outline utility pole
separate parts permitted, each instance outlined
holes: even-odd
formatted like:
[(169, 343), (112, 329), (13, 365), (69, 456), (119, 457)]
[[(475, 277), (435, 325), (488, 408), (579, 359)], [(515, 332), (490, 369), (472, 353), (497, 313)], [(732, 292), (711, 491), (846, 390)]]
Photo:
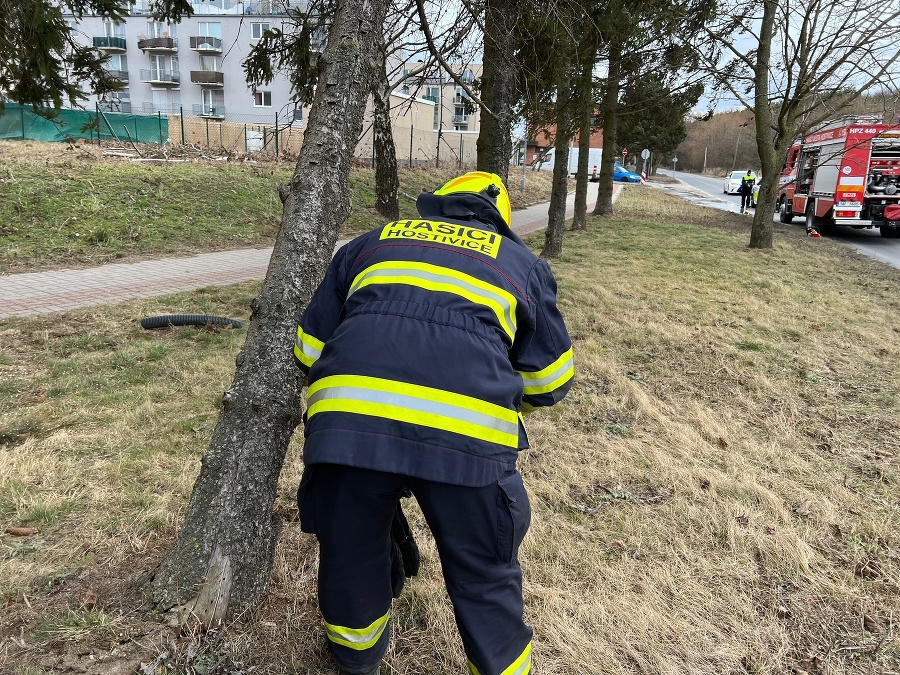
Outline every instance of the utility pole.
[(443, 101), (443, 89), (442, 72), (439, 65), (438, 68), (438, 77), (439, 93), (438, 97), (439, 101), (439, 121), (437, 140), (436, 163), (436, 168), (439, 168), (440, 158), (440, 149), (442, 137), (442, 123)]
[(736, 163), (738, 152), (739, 144), (742, 132), (744, 128), (748, 126), (749, 122), (739, 125), (739, 130), (736, 142), (734, 156), (731, 170), (736, 170)]
[(520, 189), (523, 193), (525, 191), (526, 175), (528, 131), (528, 125), (526, 121), (524, 135), (522, 143), (522, 171)]
[(710, 136), (708, 135), (707, 139), (707, 143), (704, 150), (704, 156), (703, 165), (702, 169), (701, 174), (705, 174), (707, 163), (707, 159), (708, 147), (710, 140)]

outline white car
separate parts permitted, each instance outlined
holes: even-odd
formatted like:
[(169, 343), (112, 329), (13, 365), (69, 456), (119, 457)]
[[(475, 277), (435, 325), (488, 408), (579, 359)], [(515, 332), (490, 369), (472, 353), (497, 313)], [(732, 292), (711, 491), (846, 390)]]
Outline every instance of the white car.
[(732, 171), (724, 181), (724, 194), (738, 194), (742, 179), (745, 175), (745, 171)]

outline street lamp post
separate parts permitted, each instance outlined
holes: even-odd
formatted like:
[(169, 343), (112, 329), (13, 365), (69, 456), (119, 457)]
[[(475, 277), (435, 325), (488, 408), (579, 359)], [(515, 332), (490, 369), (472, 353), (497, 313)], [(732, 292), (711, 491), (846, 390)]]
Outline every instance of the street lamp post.
[(744, 128), (748, 126), (749, 122), (739, 125), (739, 130), (736, 142), (734, 155), (732, 167), (733, 172), (736, 168), (736, 162), (737, 158), (740, 139)]

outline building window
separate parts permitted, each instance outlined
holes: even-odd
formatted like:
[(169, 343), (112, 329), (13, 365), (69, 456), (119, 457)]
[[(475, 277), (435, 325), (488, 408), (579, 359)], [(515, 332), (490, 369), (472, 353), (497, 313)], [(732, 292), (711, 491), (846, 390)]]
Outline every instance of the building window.
[(464, 70), (461, 76), (461, 80), (467, 84), (472, 84), (474, 81), (474, 75), (473, 71), (466, 69), (468, 70)]
[(124, 55), (112, 55), (106, 63), (107, 70), (112, 71), (128, 71), (127, 57)]
[(201, 55), (200, 60), (201, 70), (208, 72), (220, 72), (220, 57), (205, 55)]
[(109, 37), (114, 37), (125, 38), (125, 33), (124, 24), (117, 24), (108, 20), (104, 20), (103, 24), (104, 28), (104, 36)]
[(176, 37), (176, 25), (153, 21), (149, 21), (147, 24), (147, 37), (152, 38), (161, 38)]
[(202, 91), (202, 114), (208, 116), (224, 116), (225, 112), (224, 103), (224, 95), (223, 91), (206, 89)]
[(253, 91), (254, 101), (254, 107), (272, 107), (271, 95), (271, 91)]
[(298, 106), (298, 107), (294, 109), (293, 118), (294, 122), (302, 122), (303, 118), (303, 112), (302, 107)]
[(258, 40), (262, 38), (264, 33), (270, 29), (270, 23), (251, 23), (251, 39)]
[(199, 22), (198, 36), (222, 38), (222, 24), (215, 22)]

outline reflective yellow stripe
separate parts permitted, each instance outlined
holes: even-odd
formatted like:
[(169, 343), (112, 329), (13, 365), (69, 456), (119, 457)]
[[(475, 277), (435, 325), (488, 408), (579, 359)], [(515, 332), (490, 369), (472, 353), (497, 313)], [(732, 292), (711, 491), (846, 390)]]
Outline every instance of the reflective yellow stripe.
[(529, 395), (535, 395), (552, 391), (560, 387), (574, 376), (574, 365), (571, 347), (550, 365), (540, 371), (534, 372), (518, 371), (524, 381), (524, 394)]
[(527, 415), (537, 410), (537, 407), (523, 401), (520, 406), (522, 414)]
[(310, 368), (321, 355), (324, 343), (311, 335), (305, 334), (301, 327), (298, 327), (294, 348), (294, 355), (299, 361)]
[(531, 671), (531, 660), (532, 644), (530, 641), (519, 657), (509, 667), (502, 671), (501, 675), (525, 675)]
[(439, 429), (489, 442), (511, 447), (518, 447), (518, 417), (515, 411), (473, 397), (428, 387), (374, 377), (346, 375), (337, 375), (320, 379), (310, 386), (307, 415), (309, 419), (321, 412), (340, 412), (378, 417)]
[(333, 642), (360, 651), (371, 648), (378, 640), (387, 626), (390, 612), (385, 614), (363, 629), (353, 629), (331, 624), (323, 620), (328, 639)]
[[(531, 670), (531, 662), (532, 642), (529, 642), (520, 656), (508, 667), (499, 675), (527, 675)], [(470, 660), (468, 664), (470, 675), (480, 675), (480, 672)]]
[(354, 280), (349, 291), (348, 296), (363, 287), (374, 284), (405, 284), (431, 291), (454, 293), (474, 303), (488, 307), (497, 317), (498, 321), (511, 340), (515, 338), (516, 326), (516, 297), (501, 288), (487, 283), (475, 277), (450, 268), (424, 263), (400, 261), (386, 261), (370, 266), (359, 273)]

